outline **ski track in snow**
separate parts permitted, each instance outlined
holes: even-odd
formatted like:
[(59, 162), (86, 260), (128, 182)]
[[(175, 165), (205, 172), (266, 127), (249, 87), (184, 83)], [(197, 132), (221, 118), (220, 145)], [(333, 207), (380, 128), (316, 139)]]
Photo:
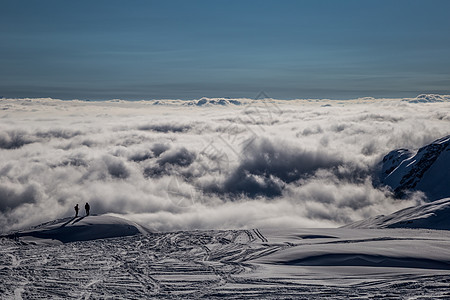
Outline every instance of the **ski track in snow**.
[[(316, 235), (303, 235), (300, 243), (280, 242), (257, 229), (249, 230), (199, 231), (160, 233), (55, 245), (43, 245), (25, 244), (19, 240), (0, 239), (0, 299), (116, 299), (120, 298), (133, 299), (185, 298), (194, 299), (235, 298), (279, 299), (350, 298), (418, 298), (448, 299), (450, 295), (450, 276), (448, 271), (441, 270), (400, 274), (399, 272), (373, 273), (364, 278), (357, 274), (340, 275), (324, 272), (319, 279), (314, 276), (314, 271), (297, 274), (286, 272), (277, 276), (265, 270), (266, 266), (251, 261), (300, 245), (346, 243), (363, 243), (370, 241), (388, 242), (399, 237), (337, 240), (334, 236)], [(445, 231), (443, 237), (448, 239)]]

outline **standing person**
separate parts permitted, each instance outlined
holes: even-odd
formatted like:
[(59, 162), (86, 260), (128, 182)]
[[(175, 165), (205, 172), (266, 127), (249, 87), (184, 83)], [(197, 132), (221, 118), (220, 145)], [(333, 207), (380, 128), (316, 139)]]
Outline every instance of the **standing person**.
[(75, 207), (74, 206), (75, 212), (75, 217), (79, 216), (78, 215), (79, 209), (79, 207), (77, 203)]
[(89, 216), (90, 206), (87, 202), (85, 205), (86, 215), (87, 216)]

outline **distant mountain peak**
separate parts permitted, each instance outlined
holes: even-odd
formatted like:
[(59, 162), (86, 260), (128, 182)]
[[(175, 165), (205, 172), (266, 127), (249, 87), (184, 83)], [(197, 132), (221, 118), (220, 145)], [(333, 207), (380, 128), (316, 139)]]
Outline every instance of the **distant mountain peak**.
[(414, 98), (405, 99), (405, 101), (412, 103), (430, 103), (441, 102), (445, 102), (450, 100), (450, 95), (430, 94), (421, 94)]
[(379, 177), (381, 183), (391, 187), (394, 191), (397, 197), (403, 197), (406, 192), (418, 190), (423, 191), (427, 196), (430, 201), (432, 201), (450, 196), (450, 134), (433, 142), (421, 148), (416, 152), (406, 149), (400, 149), (392, 151), (385, 156), (381, 164), (381, 171)]

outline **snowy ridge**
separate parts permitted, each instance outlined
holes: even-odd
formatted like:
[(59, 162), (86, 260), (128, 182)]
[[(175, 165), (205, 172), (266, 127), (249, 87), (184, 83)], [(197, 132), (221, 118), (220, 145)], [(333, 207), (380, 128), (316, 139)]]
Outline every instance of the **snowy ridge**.
[(159, 99), (161, 100), (143, 100), (138, 102), (145, 103), (151, 103), (152, 105), (169, 106), (181, 106), (204, 107), (212, 107), (216, 106), (218, 107), (222, 106), (227, 107), (238, 106), (249, 103), (253, 99), (241, 98), (234, 98), (236, 99), (228, 98), (211, 98), (203, 97), (199, 99), (187, 100)]
[(20, 231), (8, 236), (18, 238), (23, 241), (43, 242), (48, 243), (52, 240), (65, 243), (69, 242), (95, 240), (99, 239), (129, 236), (139, 234), (147, 234), (148, 230), (141, 226), (133, 222), (121, 218), (105, 215), (96, 216), (90, 216), (70, 217), (56, 220), (39, 225), (32, 228), (30, 230)]
[(379, 216), (356, 222), (344, 226), (344, 228), (420, 228), (444, 230), (450, 230), (450, 198), (446, 198), (418, 206), (404, 209), (387, 216)]
[(187, 101), (184, 105), (191, 106), (216, 106), (214, 105), (223, 106), (239, 105), (243, 104), (237, 99), (216, 98), (202, 98), (198, 100)]
[(409, 99), (405, 99), (404, 101), (406, 101), (410, 103), (430, 103), (443, 102), (450, 101), (450, 95), (429, 94), (421, 94), (417, 96), (417, 97)]
[(380, 182), (391, 187), (395, 192), (398, 197), (402, 197), (407, 192), (413, 190), (418, 190), (424, 192), (430, 201), (450, 197), (450, 164), (450, 135), (449, 135), (421, 148), (414, 155), (411, 151), (404, 149), (394, 150), (384, 157), (381, 166)]

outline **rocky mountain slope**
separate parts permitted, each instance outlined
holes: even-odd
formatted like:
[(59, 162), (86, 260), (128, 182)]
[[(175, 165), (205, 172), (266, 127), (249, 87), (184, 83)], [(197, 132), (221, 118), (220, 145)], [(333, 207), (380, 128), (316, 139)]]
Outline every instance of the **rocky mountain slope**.
[(450, 197), (450, 135), (433, 142), (421, 148), (416, 152), (406, 149), (399, 149), (392, 151), (385, 156), (381, 164), (381, 171), (379, 177), (381, 183), (391, 187), (394, 191), (397, 197), (403, 197), (409, 191), (421, 191), (425, 193), (429, 201)]

